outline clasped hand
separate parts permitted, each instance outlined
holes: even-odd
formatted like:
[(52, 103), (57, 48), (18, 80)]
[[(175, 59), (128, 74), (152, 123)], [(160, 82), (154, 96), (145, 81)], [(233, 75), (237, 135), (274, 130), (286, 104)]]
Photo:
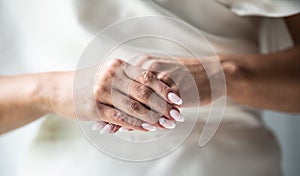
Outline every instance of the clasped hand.
[[(187, 59), (181, 58), (177, 59), (167, 58), (160, 58), (147, 56), (141, 59), (138, 59), (136, 63), (132, 65), (120, 59), (115, 59), (102, 65), (96, 74), (93, 86), (92, 98), (85, 100), (83, 92), (78, 98), (83, 101), (79, 104), (81, 114), (76, 113), (74, 109), (67, 110), (64, 99), (72, 99), (64, 97), (68, 94), (60, 93), (51, 97), (52, 111), (60, 115), (67, 117), (73, 117), (76, 115), (79, 120), (85, 120), (96, 121), (93, 130), (101, 131), (99, 133), (114, 133), (120, 130), (154, 131), (158, 128), (171, 129), (175, 128), (177, 122), (183, 122), (184, 118), (180, 113), (179, 107), (193, 107), (210, 103), (211, 101), (211, 90), (208, 75), (200, 62), (196, 59)], [(216, 71), (213, 77), (219, 76), (220, 71)], [(90, 101), (93, 101), (94, 106), (90, 106)], [(63, 90), (63, 87), (59, 87), (58, 90)], [(68, 91), (58, 91), (62, 93)], [(201, 96), (201, 104), (200, 101), (200, 94)]]

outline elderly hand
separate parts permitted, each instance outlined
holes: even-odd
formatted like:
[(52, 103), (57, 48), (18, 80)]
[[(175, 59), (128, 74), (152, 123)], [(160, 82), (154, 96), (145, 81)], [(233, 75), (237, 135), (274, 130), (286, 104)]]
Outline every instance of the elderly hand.
[[(205, 105), (212, 102), (212, 91), (217, 95), (213, 98), (218, 98), (224, 94), (221, 84), (225, 84), (224, 79), (223, 69), (216, 64), (216, 56), (206, 57), (208, 58), (202, 58), (201, 61), (195, 58), (164, 58), (152, 56), (144, 56), (138, 60), (136, 65), (138, 66), (155, 72), (158, 78), (169, 86), (173, 88), (178, 87), (181, 96), (183, 100), (183, 107), (193, 107), (201, 105)], [(214, 79), (214, 83), (220, 84), (220, 86), (216, 85), (212, 89), (210, 81)], [(205, 61), (206, 67), (204, 68), (203, 64)]]
[[(217, 65), (215, 61), (218, 61), (214, 56), (201, 59), (201, 63), (199, 59), (177, 58), (164, 58), (152, 56), (145, 56), (139, 58), (136, 62), (135, 66), (141, 67), (152, 72), (157, 78), (172, 89), (176, 94), (180, 94), (183, 101), (183, 107), (192, 107), (209, 104), (213, 101), (213, 98), (218, 98), (225, 94), (223, 89), (225, 85), (220, 84), (225, 84), (224, 80), (224, 76), (222, 68)], [(213, 90), (211, 87), (211, 80), (220, 85), (214, 85)], [(212, 90), (215, 95), (216, 96), (212, 97)], [(204, 69), (203, 62), (206, 64)], [(98, 124), (99, 127), (104, 125)], [(183, 120), (183, 116), (181, 119)]]
[[(94, 96), (97, 106), (87, 106), (88, 102), (82, 104), (83, 111), (89, 112), (87, 115), (79, 117), (84, 120), (93, 120), (98, 121), (93, 128), (95, 130), (100, 130), (101, 133), (116, 132), (121, 126), (125, 129), (129, 129), (147, 131), (154, 131), (157, 127), (161, 127), (171, 129), (175, 127), (175, 121), (182, 121), (183, 119), (177, 107), (182, 104), (182, 101), (177, 94), (178, 90), (170, 87), (155, 77), (157, 76), (149, 71), (144, 70), (136, 66), (131, 65), (119, 59), (116, 59), (108, 63), (104, 64), (98, 72), (95, 78), (94, 91)], [(62, 102), (65, 98), (63, 93), (59, 93), (51, 97), (51, 107), (54, 112), (64, 116), (71, 117), (75, 115), (71, 110), (67, 110)], [(60, 88), (57, 90), (65, 90)]]

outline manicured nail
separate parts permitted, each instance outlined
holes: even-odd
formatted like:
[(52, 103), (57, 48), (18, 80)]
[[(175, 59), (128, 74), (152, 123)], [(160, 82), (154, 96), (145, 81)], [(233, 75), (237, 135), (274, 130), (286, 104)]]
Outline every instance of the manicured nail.
[(106, 125), (105, 126), (102, 130), (99, 131), (100, 134), (106, 134), (110, 133), (112, 126), (111, 124), (108, 124)]
[(170, 112), (170, 116), (175, 120), (178, 122), (184, 122), (185, 118), (179, 113), (180, 112), (174, 109), (171, 109)]
[(157, 128), (156, 127), (151, 125), (147, 123), (142, 123), (142, 127), (147, 130), (150, 131), (156, 131)]
[(97, 131), (103, 128), (106, 124), (106, 123), (102, 121), (100, 121), (96, 122), (92, 127), (92, 130), (95, 131)]
[(119, 132), (125, 132), (129, 131), (129, 129), (124, 127), (120, 127), (118, 131)]
[(159, 121), (160, 125), (161, 125), (167, 129), (174, 129), (176, 126), (177, 125), (173, 122), (164, 118), (160, 118)]
[(182, 103), (182, 99), (175, 94), (176, 93), (171, 92), (169, 94), (168, 92), (168, 96), (167, 94), (169, 100), (173, 103), (179, 105), (183, 104)]

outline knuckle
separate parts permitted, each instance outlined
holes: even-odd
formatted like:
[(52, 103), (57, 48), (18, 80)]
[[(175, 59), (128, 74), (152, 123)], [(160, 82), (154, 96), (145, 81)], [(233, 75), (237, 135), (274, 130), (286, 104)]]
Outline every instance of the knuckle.
[(129, 127), (134, 128), (137, 124), (137, 120), (134, 118), (127, 118), (127, 123)]
[(103, 97), (107, 95), (110, 91), (108, 87), (104, 85), (99, 85), (95, 88), (94, 92), (95, 91), (94, 93), (96, 100), (101, 99), (100, 97)]
[(155, 76), (152, 72), (148, 71), (144, 71), (142, 74), (142, 79), (143, 83), (149, 83), (153, 82), (153, 81), (155, 78)]
[(140, 109), (139, 103), (136, 101), (132, 100), (128, 100), (128, 106), (130, 111), (138, 112)]
[(139, 98), (144, 99), (149, 99), (151, 95), (153, 92), (151, 89), (143, 85), (139, 86), (137, 88), (137, 93), (139, 97)]
[(97, 88), (97, 92), (101, 94), (108, 92), (108, 91), (107, 87), (103, 85), (99, 85)]
[(120, 120), (121, 122), (126, 124), (129, 128), (133, 128), (138, 125), (138, 121), (137, 119), (130, 116), (124, 113), (123, 114)]
[(111, 63), (111, 67), (117, 67), (121, 66), (124, 62), (124, 61), (118, 58), (114, 59), (113, 59)]
[(163, 72), (158, 75), (158, 79), (163, 81), (167, 81), (171, 79), (168, 75), (167, 73)]
[(111, 69), (108, 69), (105, 75), (104, 80), (105, 81), (107, 81), (112, 78), (115, 77), (115, 73), (116, 74), (114, 69), (113, 68), (109, 68)]
[(111, 68), (106, 68), (104, 72), (99, 72), (97, 73), (95, 83), (97, 84), (101, 84), (109, 82), (111, 82), (112, 78), (115, 76), (115, 72), (114, 70), (116, 69), (114, 69), (110, 67)]
[(123, 122), (124, 120), (125, 115), (124, 114), (123, 112), (116, 110), (113, 112), (113, 116), (112, 116), (115, 121), (119, 122)]
[(164, 94), (168, 92), (169, 91), (169, 87), (166, 85), (162, 83), (158, 83), (157, 86), (157, 90), (160, 92), (164, 93)]

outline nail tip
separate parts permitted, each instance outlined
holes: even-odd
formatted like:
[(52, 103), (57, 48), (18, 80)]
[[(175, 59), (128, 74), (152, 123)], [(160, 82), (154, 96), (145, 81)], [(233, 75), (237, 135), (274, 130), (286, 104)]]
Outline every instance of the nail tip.
[(157, 128), (156, 127), (151, 125), (147, 123), (142, 123), (142, 125), (141, 125), (145, 130), (152, 131), (156, 131)]
[(179, 105), (181, 105), (182, 104), (182, 100), (179, 96), (172, 92), (171, 91), (168, 95), (168, 99), (173, 103)]
[(129, 131), (129, 129), (122, 127), (120, 128), (119, 128), (118, 132), (125, 132)]
[(186, 119), (180, 114), (181, 113), (176, 110), (172, 109), (170, 112), (170, 116), (176, 121), (178, 122), (182, 122)]
[(148, 130), (152, 132), (156, 131), (156, 128), (154, 128), (152, 129)]
[(176, 104), (178, 105), (182, 105), (183, 102), (181, 98), (180, 101)]
[(107, 124), (109, 125), (105, 125), (103, 129), (98, 132), (101, 134), (108, 134), (110, 131), (111, 125)]
[[(168, 129), (173, 129), (177, 126), (176, 125), (175, 123), (164, 118), (160, 118), (159, 120), (159, 124), (165, 128)], [(169, 124), (166, 123), (169, 122)]]
[(174, 126), (164, 127), (170, 130), (175, 128), (176, 126), (175, 124)]

